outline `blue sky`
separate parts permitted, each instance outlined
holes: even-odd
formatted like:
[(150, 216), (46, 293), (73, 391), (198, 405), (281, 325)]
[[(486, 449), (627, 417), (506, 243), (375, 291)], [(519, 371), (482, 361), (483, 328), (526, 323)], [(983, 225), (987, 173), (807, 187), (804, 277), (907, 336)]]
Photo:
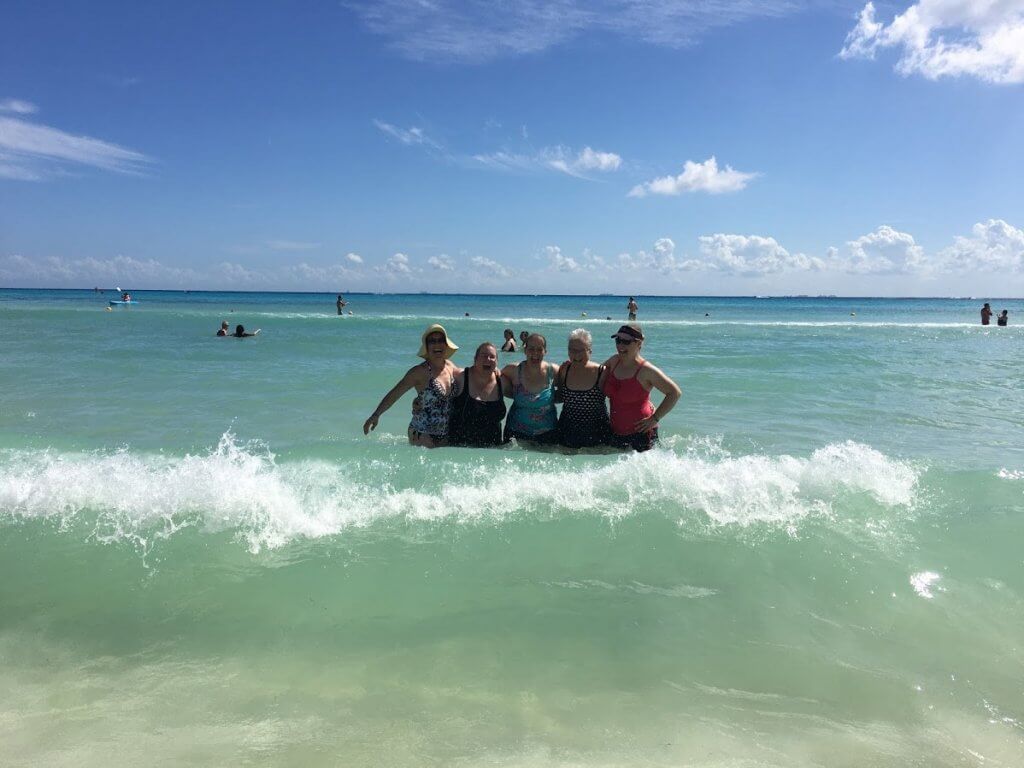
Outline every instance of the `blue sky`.
[(892, 4), (815, 0), (608, 0), (504, 3), (421, 0), (283, 3), (9, 2), (0, 11), (0, 286), (19, 287), (127, 286), (145, 288), (683, 294), (1024, 295), (1024, 0), (925, 0)]

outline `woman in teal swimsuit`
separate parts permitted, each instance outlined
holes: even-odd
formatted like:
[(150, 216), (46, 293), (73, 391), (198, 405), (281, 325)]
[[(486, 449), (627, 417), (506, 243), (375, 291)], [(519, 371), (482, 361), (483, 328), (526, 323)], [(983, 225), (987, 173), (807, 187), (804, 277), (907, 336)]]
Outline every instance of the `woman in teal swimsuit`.
[(557, 417), (554, 386), (559, 366), (543, 361), (547, 350), (546, 339), (540, 334), (533, 334), (528, 337), (524, 349), (527, 360), (517, 365), (507, 365), (501, 373), (512, 394), (513, 403), (507, 417), (505, 427), (505, 438), (546, 443), (557, 443)]

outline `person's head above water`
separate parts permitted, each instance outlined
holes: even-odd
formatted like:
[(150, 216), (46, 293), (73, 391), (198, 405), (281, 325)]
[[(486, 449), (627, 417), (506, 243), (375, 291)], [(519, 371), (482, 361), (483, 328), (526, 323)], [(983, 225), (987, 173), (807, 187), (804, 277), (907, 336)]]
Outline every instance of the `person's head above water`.
[(221, 324), (221, 328), (222, 330), (226, 330), (229, 328), (229, 324), (227, 320), (223, 320)]
[(240, 324), (236, 326), (235, 333), (236, 336), (240, 336), (244, 335), (245, 331), (244, 325)]
[(538, 362), (543, 361), (547, 348), (546, 338), (542, 334), (536, 333), (531, 333), (525, 341), (523, 348), (527, 361)]
[(421, 339), (421, 346), (417, 354), (427, 360), (440, 358), (447, 359), (452, 357), (459, 348), (449, 338), (445, 329), (439, 324), (432, 324), (423, 333)]
[(489, 372), (493, 372), (497, 366), (497, 348), (489, 342), (484, 342), (477, 347), (474, 357), (474, 366), (482, 370)]
[(582, 328), (577, 328), (570, 333), (568, 339), (568, 353), (570, 361), (586, 363), (589, 359), (592, 351), (592, 336), (589, 331)]
[(617, 353), (622, 357), (635, 357), (639, 352), (643, 344), (644, 336), (641, 326), (636, 323), (631, 323), (620, 326), (616, 333), (612, 337), (615, 341)]
[(505, 329), (503, 333), (506, 340), (515, 338), (514, 337), (514, 333), (512, 329)]

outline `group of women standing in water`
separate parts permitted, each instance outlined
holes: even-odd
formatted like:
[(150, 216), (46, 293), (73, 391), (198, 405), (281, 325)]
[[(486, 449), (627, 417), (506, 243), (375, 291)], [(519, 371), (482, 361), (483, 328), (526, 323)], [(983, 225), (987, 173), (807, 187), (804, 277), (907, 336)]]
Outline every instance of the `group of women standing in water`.
[[(569, 333), (568, 359), (559, 366), (546, 361), (547, 340), (536, 332), (527, 338), (524, 347), (525, 361), (498, 369), (498, 350), (491, 342), (478, 346), (471, 366), (461, 370), (449, 360), (458, 348), (441, 325), (431, 325), (423, 334), (419, 355), (426, 361), (411, 368), (385, 396), (363, 426), (365, 435), (377, 427), (379, 418), (410, 389), (418, 391), (408, 432), (410, 444), (430, 447), (449, 445), (497, 446), (511, 439), (577, 448), (605, 445), (644, 451), (656, 445), (659, 421), (671, 411), (682, 394), (676, 383), (640, 355), (645, 337), (638, 323), (622, 325), (614, 336), (617, 352), (602, 365), (592, 360), (592, 334), (581, 328)], [(654, 388), (664, 395), (656, 409), (649, 396)], [(561, 415), (557, 413), (556, 403), (562, 403)], [(505, 399), (511, 399), (511, 407), (506, 410)]]

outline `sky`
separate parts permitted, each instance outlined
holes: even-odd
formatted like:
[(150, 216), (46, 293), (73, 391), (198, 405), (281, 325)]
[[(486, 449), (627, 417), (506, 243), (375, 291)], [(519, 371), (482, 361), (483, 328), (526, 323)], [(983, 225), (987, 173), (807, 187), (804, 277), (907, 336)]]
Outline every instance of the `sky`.
[(1024, 0), (926, 0), (876, 4), (853, 0), (507, 0), (365, 0), (233, 3), (6, 0), (0, 7), (0, 287), (121, 287), (132, 289), (729, 295), (1024, 296)]

